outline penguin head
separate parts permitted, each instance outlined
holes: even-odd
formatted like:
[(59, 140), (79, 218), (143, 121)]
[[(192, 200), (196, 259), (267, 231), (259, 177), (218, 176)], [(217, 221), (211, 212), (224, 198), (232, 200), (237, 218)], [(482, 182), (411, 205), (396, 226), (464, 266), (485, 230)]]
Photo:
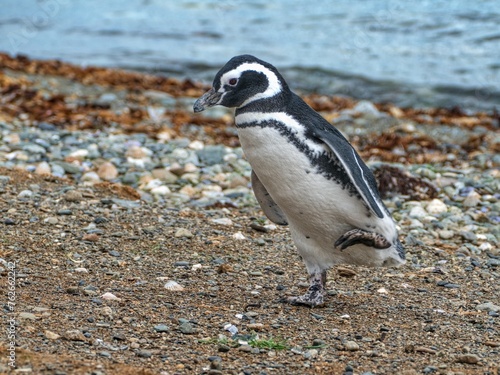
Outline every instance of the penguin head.
[(226, 63), (224, 67), (217, 73), (214, 79), (212, 88), (197, 100), (194, 105), (194, 112), (200, 112), (209, 107), (217, 105), (233, 108), (240, 108), (254, 101), (273, 97), (289, 90), (286, 82), (274, 66), (251, 55), (243, 55), (234, 57)]

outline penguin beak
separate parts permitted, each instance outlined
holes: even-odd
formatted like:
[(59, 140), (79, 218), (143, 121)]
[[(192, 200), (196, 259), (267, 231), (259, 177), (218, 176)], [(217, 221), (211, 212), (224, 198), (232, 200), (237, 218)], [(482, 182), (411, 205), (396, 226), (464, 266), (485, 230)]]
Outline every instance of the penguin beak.
[(220, 100), (222, 96), (222, 93), (215, 91), (213, 87), (211, 89), (200, 97), (194, 104), (193, 109), (195, 113), (201, 112), (207, 108), (217, 105)]

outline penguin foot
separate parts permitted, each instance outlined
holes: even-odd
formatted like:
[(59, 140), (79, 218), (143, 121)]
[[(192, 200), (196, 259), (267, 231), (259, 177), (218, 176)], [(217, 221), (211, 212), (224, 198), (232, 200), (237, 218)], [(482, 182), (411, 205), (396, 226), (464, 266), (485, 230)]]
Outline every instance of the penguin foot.
[(307, 292), (301, 296), (291, 297), (287, 297), (285, 301), (290, 304), (295, 305), (303, 305), (313, 307), (318, 307), (324, 305), (325, 288), (326, 278), (326, 271), (322, 271), (321, 273), (315, 273), (310, 276), (310, 285)]
[(354, 229), (345, 233), (335, 242), (335, 246), (343, 250), (353, 245), (358, 244), (363, 244), (367, 246), (372, 247), (376, 249), (385, 249), (391, 246), (391, 243), (382, 235), (378, 233), (366, 231), (361, 229)]

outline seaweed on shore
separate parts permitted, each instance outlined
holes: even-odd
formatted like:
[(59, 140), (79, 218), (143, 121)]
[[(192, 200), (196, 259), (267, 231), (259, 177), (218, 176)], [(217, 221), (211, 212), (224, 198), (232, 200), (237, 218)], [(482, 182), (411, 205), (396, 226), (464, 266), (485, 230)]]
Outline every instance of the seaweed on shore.
[(374, 174), (377, 181), (379, 190), (383, 198), (390, 198), (390, 197), (403, 195), (408, 196), (413, 200), (428, 200), (437, 197), (438, 191), (436, 187), (431, 183), (419, 177), (412, 176), (406, 171), (400, 168), (389, 165), (383, 164), (374, 169)]

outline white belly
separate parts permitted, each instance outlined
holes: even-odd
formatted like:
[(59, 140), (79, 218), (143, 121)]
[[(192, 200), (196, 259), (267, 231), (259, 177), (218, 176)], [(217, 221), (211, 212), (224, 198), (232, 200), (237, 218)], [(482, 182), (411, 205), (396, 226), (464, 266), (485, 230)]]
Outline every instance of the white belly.
[(392, 258), (395, 252), (392, 247), (386, 250), (373, 249), (364, 245), (355, 245), (343, 251), (335, 248), (334, 243), (343, 234), (352, 228), (359, 228), (380, 233), (391, 239), (395, 236), (396, 230), (390, 216), (380, 219), (372, 215), (368, 217), (368, 210), (361, 200), (354, 196), (349, 196), (349, 191), (318, 173), (308, 158), (274, 128), (270, 127), (249, 127), (237, 129), (244, 153), (255, 172), (271, 196), (287, 217), (293, 239), (309, 270), (324, 269), (338, 263), (350, 263), (377, 266), (381, 265), (388, 257)]

